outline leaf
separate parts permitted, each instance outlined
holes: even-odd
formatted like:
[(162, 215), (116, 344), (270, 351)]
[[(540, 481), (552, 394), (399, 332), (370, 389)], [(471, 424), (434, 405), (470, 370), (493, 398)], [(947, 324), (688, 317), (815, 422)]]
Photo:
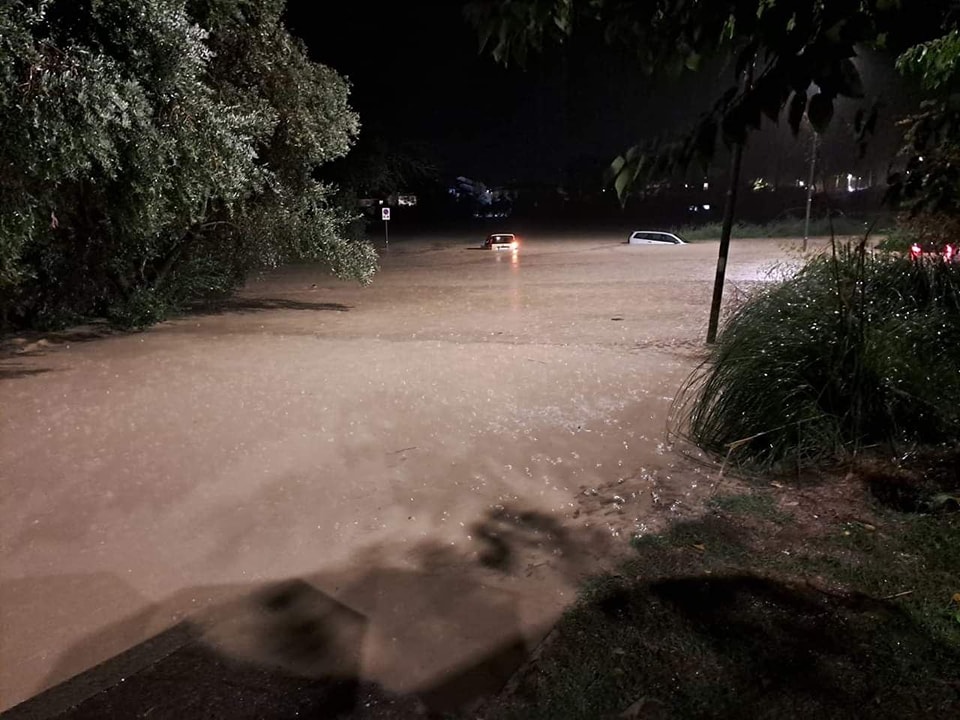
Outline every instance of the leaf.
[(623, 204), (627, 195), (631, 188), (638, 174), (645, 159), (642, 155), (638, 157), (634, 147), (628, 154), (628, 159), (632, 151), (634, 157), (622, 163), (614, 178), (614, 187), (618, 197)]
[(756, 130), (760, 130), (762, 123), (762, 109), (761, 98), (755, 93), (746, 97), (742, 105), (742, 115), (745, 125), (750, 128)]
[(861, 76), (858, 70), (850, 58), (845, 58), (840, 60), (839, 64), (840, 84), (838, 90), (840, 94), (847, 97), (858, 98), (864, 97), (864, 88)]
[(625, 158), (622, 156), (617, 156), (612, 162), (608, 170), (610, 177), (613, 178), (617, 176), (621, 171), (626, 162)]
[(769, 81), (758, 83), (756, 90), (760, 107), (764, 115), (774, 122), (778, 121), (784, 103), (787, 98), (789, 92), (776, 78)]
[(701, 62), (701, 55), (696, 52), (691, 52), (686, 59), (686, 68), (692, 71), (696, 71), (699, 69)]
[(813, 127), (818, 133), (822, 133), (827, 129), (832, 118), (834, 110), (832, 98), (823, 93), (817, 93), (810, 101), (807, 110), (807, 115)]
[(790, 101), (788, 115), (788, 121), (791, 129), (794, 135), (798, 134), (804, 113), (807, 106), (807, 97), (805, 92), (794, 92), (793, 96)]
[(847, 23), (847, 19), (841, 19), (836, 23), (825, 31), (824, 35), (826, 39), (833, 43), (838, 44), (840, 43), (844, 27)]
[(715, 153), (716, 144), (717, 124), (714, 120), (707, 120), (698, 128), (695, 141), (695, 146), (697, 155), (700, 160), (705, 163), (710, 161), (713, 157)]
[(746, 124), (742, 108), (736, 108), (723, 118), (722, 125), (722, 129), (724, 140), (728, 145), (743, 144), (746, 140), (747, 135)]
[(733, 39), (736, 33), (736, 20), (735, 16), (732, 12), (725, 22), (722, 28), (720, 41), (728, 40), (728, 41)]

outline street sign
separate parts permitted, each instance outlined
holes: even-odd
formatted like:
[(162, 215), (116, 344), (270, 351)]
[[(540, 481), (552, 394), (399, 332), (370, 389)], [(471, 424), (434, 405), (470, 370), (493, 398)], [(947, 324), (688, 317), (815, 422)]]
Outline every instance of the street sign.
[(383, 207), (381, 210), (382, 220), (389, 221), (390, 217), (391, 211), (389, 207)]

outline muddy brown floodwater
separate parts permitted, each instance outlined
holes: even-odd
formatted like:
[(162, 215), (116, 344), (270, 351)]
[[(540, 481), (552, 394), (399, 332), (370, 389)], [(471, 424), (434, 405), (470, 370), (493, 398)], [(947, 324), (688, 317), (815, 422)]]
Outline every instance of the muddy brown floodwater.
[[(332, 279), (313, 266), (293, 266), (251, 281), (236, 300), (212, 312), (175, 319), (142, 333), (93, 338), (83, 333), (9, 340), (0, 362), (0, 544), (2, 548), (0, 709), (7, 708), (185, 620), (198, 624), (216, 648), (242, 657), (337, 669), (337, 658), (308, 657), (257, 641), (255, 599), (272, 588), (305, 587), (343, 608), (363, 628), (340, 645), (353, 643), (352, 671), (393, 691), (424, 691), (510, 647), (531, 647), (547, 631), (585, 576), (611, 566), (632, 533), (650, 532), (693, 507), (710, 474), (665, 444), (664, 432), (672, 396), (701, 353), (718, 244), (671, 247), (628, 246), (612, 235), (574, 238), (528, 238), (517, 254), (468, 249), (468, 237), (394, 244), (381, 258), (382, 270), (367, 289)], [(782, 241), (734, 241), (726, 298), (767, 279), (769, 267), (792, 256)]]

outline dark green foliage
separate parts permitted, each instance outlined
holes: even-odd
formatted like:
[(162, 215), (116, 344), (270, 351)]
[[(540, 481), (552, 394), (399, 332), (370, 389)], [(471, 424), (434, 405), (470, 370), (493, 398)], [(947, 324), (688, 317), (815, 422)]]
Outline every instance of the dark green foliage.
[(729, 318), (708, 360), (689, 382), (679, 399), (687, 432), (697, 444), (722, 457), (751, 465), (812, 464), (871, 443), (938, 443), (960, 440), (960, 264), (932, 260), (915, 261), (903, 256), (866, 254), (861, 246), (841, 246), (835, 254), (812, 258), (795, 276), (749, 299)]
[(344, 235), (349, 217), (331, 202), (332, 189), (312, 179), (316, 167), (346, 153), (358, 129), (357, 118), (347, 105), (348, 84), (333, 71), (313, 63), (281, 24), (282, 0), (255, 2), (248, 0), (84, 0), (10, 0), (0, 13), (0, 322), (17, 326), (51, 326), (100, 315), (125, 325), (148, 325), (197, 295), (229, 292), (256, 266), (273, 266), (288, 258), (320, 258), (330, 262), (335, 272), (367, 281), (376, 265), (373, 249)]

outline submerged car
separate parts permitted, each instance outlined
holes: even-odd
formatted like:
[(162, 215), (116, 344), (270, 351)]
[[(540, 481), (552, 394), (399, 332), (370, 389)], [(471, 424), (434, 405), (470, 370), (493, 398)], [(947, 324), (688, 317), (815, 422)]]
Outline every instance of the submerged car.
[(517, 250), (519, 247), (519, 242), (514, 234), (506, 233), (496, 233), (488, 236), (484, 242), (483, 246), (485, 249), (500, 250)]
[(634, 231), (629, 237), (627, 243), (637, 245), (641, 244), (646, 245), (679, 245), (688, 244), (683, 239), (674, 233), (658, 231)]

